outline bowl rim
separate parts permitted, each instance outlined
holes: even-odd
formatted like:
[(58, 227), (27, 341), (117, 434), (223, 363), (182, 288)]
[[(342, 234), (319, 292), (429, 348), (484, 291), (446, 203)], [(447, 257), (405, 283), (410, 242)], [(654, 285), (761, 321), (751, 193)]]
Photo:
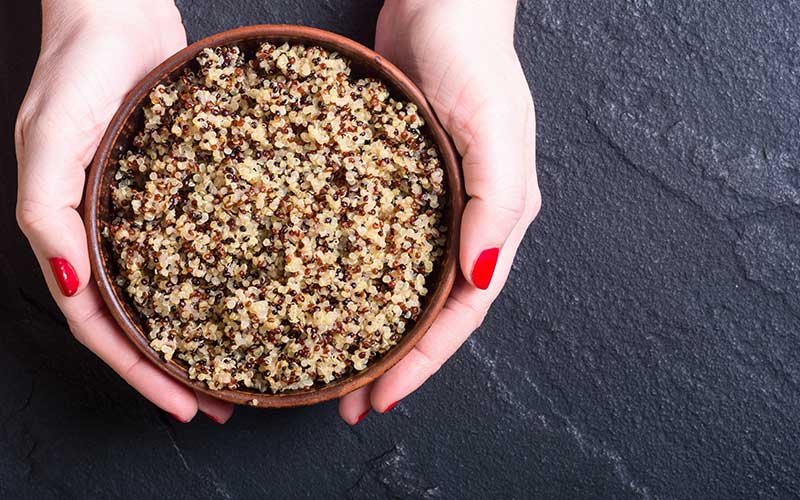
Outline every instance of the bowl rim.
[[(408, 354), (425, 334), (444, 306), (457, 277), (461, 216), (466, 200), (458, 155), (454, 146), (420, 89), (398, 68), (370, 49), (342, 35), (311, 27), (282, 24), (263, 24), (242, 27), (215, 34), (192, 43), (166, 60), (141, 79), (125, 97), (106, 130), (91, 165), (86, 187), (85, 220), (92, 274), (104, 301), (116, 322), (127, 337), (147, 359), (176, 380), (197, 391), (231, 403), (266, 408), (306, 406), (341, 397), (374, 381)], [(211, 390), (202, 382), (189, 379), (186, 369), (173, 361), (167, 361), (150, 346), (147, 336), (127, 312), (106, 267), (100, 224), (100, 204), (103, 200), (102, 182), (120, 135), (129, 119), (137, 110), (152, 88), (193, 59), (204, 48), (228, 45), (257, 40), (290, 41), (323, 45), (368, 68), (375, 75), (388, 82), (408, 100), (416, 104), (442, 157), (447, 180), (449, 211), (447, 246), (440, 269), (439, 283), (417, 321), (399, 342), (366, 368), (325, 385), (302, 390), (274, 394), (229, 389)]]

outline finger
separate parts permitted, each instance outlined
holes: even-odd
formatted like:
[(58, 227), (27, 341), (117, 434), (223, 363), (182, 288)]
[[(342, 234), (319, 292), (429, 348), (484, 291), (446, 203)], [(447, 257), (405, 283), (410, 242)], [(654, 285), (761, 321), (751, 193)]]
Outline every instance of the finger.
[(62, 137), (51, 134), (46, 141), (35, 125), (26, 130), (21, 126), (17, 143), (20, 161), (17, 215), (20, 226), (30, 242), (45, 277), (48, 287), (66, 318), (75, 337), (102, 359), (125, 380), (145, 397), (180, 421), (187, 422), (193, 418), (197, 410), (197, 400), (193, 392), (162, 372), (145, 358), (124, 336), (109, 316), (96, 288), (90, 281), (90, 269), (85, 231), (82, 220), (76, 209), (80, 202), (84, 181), (84, 167), (88, 163), (94, 144), (86, 151), (74, 153)]
[(372, 389), (372, 384), (369, 384), (343, 396), (339, 402), (339, 414), (344, 421), (351, 425), (355, 425), (366, 417), (370, 410), (370, 393)]
[(89, 285), (90, 270), (85, 232), (81, 218), (75, 209), (80, 202), (84, 179), (84, 167), (90, 155), (85, 152), (74, 155), (62, 138), (50, 135), (48, 140), (34, 128), (24, 133), (24, 126), (23, 133), (18, 135), (18, 149), (20, 153), (19, 188), (17, 214), (20, 225), (30, 242), (51, 292), (66, 318), (75, 337), (96, 354), (142, 395), (181, 421), (187, 422), (193, 418), (197, 410), (197, 400), (193, 392), (159, 370), (142, 355), (124, 336), (110, 317), (95, 285)]
[(21, 148), (17, 210), (17, 218), (20, 226), (40, 260), (49, 287), (54, 296), (73, 296), (81, 293), (89, 282), (90, 272), (87, 244), (83, 222), (76, 209), (80, 203), (85, 177), (84, 167), (90, 155), (85, 152), (73, 154), (63, 140), (57, 137), (46, 138), (34, 128), (24, 135), (25, 146)]
[(224, 424), (230, 419), (234, 411), (233, 405), (200, 392), (196, 392), (198, 408), (213, 421), (219, 424)]
[(480, 323), (483, 318), (483, 313), (478, 312), (467, 306), (460, 299), (456, 298), (456, 294), (475, 294), (474, 289), (461, 279), (453, 293), (427, 333), (405, 357), (375, 382), (370, 395), (371, 406), (380, 413), (385, 413), (406, 396), (418, 388), (426, 380), (434, 374)]
[(491, 68), (478, 68), (473, 65), (450, 64), (431, 69), (438, 76), (422, 83), (426, 96), (453, 140), (461, 156), (464, 185), (469, 198), (462, 215), (460, 243), (460, 263), (463, 274), (473, 286), (484, 290), (490, 285), (495, 268), (506, 241), (523, 216), (528, 197), (527, 180), (534, 167), (532, 160), (535, 146), (535, 118), (532, 97), (517, 57), (513, 51), (484, 52), (483, 48), (477, 57), (491, 62)]
[(529, 196), (527, 182), (530, 171), (535, 167), (529, 161), (535, 139), (533, 125), (534, 121), (532, 107), (527, 101), (530, 97), (523, 95), (525, 101), (517, 103), (522, 109), (512, 110), (504, 107), (484, 106), (466, 129), (470, 137), (462, 142), (464, 183), (469, 198), (462, 216), (460, 255), (460, 262), (463, 274), (473, 286), (485, 290), (490, 286), (500, 254), (514, 252), (505, 244), (525, 214), (526, 202)]
[(84, 289), (83, 293), (78, 296), (62, 299), (60, 304), (71, 330), (77, 339), (105, 362), (127, 382), (146, 398), (182, 422), (188, 422), (195, 416), (198, 406), (198, 402), (194, 392), (163, 372), (143, 356), (119, 330), (102, 301), (96, 286), (92, 284)]
[[(521, 221), (505, 243), (509, 251), (500, 256), (494, 283), (488, 293), (479, 290), (473, 287), (460, 277), (444, 307), (424, 337), (419, 341), (411, 352), (374, 383), (370, 397), (372, 406), (377, 412), (385, 413), (401, 400), (418, 388), (440, 368), (481, 324), (492, 302), (500, 291), (510, 271), (515, 253), (529, 225)], [(532, 199), (532, 205), (526, 208), (526, 212), (538, 211), (539, 202)]]

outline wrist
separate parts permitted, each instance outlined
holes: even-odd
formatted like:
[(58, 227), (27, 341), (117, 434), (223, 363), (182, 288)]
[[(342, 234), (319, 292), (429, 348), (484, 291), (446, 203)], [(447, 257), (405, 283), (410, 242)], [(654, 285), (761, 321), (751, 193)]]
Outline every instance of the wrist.
[(495, 51), (499, 50), (515, 54), (513, 38), (514, 34), (517, 0), (385, 0), (381, 14), (384, 23), (379, 23), (378, 30), (402, 32), (407, 26), (435, 24), (447, 26), (449, 37), (470, 45), (478, 44), (483, 48)]
[(138, 19), (136, 18), (158, 19), (177, 11), (174, 0), (122, 0), (118, 1), (98, 0), (42, 0), (43, 27), (46, 31), (49, 26), (56, 26), (77, 21)]
[[(512, 13), (516, 10), (517, 0), (450, 0), (451, 8), (463, 8), (481, 10), (491, 10), (496, 11), (498, 10)], [(415, 11), (425, 7), (430, 7), (437, 5), (446, 4), (449, 0), (384, 0), (384, 6), (390, 5), (396, 9), (401, 9), (407, 11)]]
[(100, 0), (42, 0), (42, 43), (43, 49), (52, 43), (58, 46), (58, 40), (66, 38), (77, 32), (85, 31), (104, 32), (110, 31), (119, 33), (157, 31), (175, 24), (181, 25), (180, 14), (173, 0), (122, 0), (118, 1)]
[(383, 9), (392, 13), (392, 16), (410, 22), (430, 16), (445, 17), (451, 21), (457, 18), (462, 25), (469, 24), (480, 31), (487, 29), (494, 31), (506, 32), (513, 37), (517, 0), (384, 0)]
[(428, 0), (384, 0), (384, 6), (390, 5), (395, 8), (403, 8), (411, 10), (417, 9), (430, 1)]
[(158, 9), (168, 7), (174, 7), (174, 0), (125, 0), (108, 2), (108, 0), (42, 0), (42, 4), (43, 10), (62, 8), (66, 8), (73, 10), (89, 12), (126, 11), (132, 8), (139, 9)]

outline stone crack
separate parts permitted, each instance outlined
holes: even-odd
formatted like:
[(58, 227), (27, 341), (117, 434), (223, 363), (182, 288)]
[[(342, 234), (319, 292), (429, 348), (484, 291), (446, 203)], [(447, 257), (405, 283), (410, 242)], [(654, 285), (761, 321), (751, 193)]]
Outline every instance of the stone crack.
[[(594, 443), (571, 421), (570, 417), (558, 409), (553, 399), (543, 392), (527, 371), (522, 371), (523, 379), (546, 404), (551, 413), (561, 421), (561, 425), (576, 442), (580, 450), (589, 457), (589, 452), (605, 458), (612, 466), (616, 477), (625, 486), (645, 500), (650, 500), (658, 497), (651, 494), (647, 487), (642, 485), (631, 475), (619, 453), (607, 446)], [(515, 410), (525, 420), (530, 422), (536, 419), (547, 428), (551, 427), (544, 415), (535, 415), (510, 389), (498, 374), (496, 368), (497, 360), (493, 359), (478, 343), (473, 336), (466, 343), (467, 349), (478, 361), (488, 368), (488, 375), (494, 385), (498, 388), (501, 399)], [(509, 363), (502, 361), (507, 367), (514, 369)]]

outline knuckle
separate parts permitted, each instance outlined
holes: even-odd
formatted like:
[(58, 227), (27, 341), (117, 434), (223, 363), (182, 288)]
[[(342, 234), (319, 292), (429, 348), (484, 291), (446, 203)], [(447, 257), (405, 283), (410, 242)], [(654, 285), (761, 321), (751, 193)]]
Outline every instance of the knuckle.
[(15, 130), (21, 133), (25, 133), (29, 131), (39, 115), (47, 108), (42, 105), (39, 99), (34, 96), (40, 92), (31, 89), (39, 86), (35, 82), (31, 82), (31, 86), (16, 115)]
[(23, 145), (23, 131), (24, 125), (22, 119), (18, 118), (15, 124), (14, 134), (15, 142), (18, 147)]
[(504, 196), (498, 197), (494, 205), (503, 212), (510, 219), (514, 221), (519, 221), (524, 217), (526, 208), (526, 199), (524, 191), (519, 193), (511, 194)]
[(479, 329), (483, 324), (485, 320), (486, 316), (486, 314), (477, 314), (477, 313), (473, 315), (473, 321), (472, 330), (475, 331)]
[(37, 224), (42, 219), (42, 215), (38, 206), (27, 201), (23, 200), (17, 202), (15, 214), (18, 226), (24, 234), (29, 235), (34, 231)]
[(121, 375), (124, 380), (129, 380), (134, 372), (136, 370), (140, 367), (143, 362), (145, 362), (143, 356), (137, 355), (134, 359), (127, 367), (122, 370)]
[(30, 123), (30, 114), (26, 105), (22, 105), (16, 119), (14, 131), (14, 136), (15, 144), (19, 153), (25, 142), (25, 137), (29, 129)]
[(28, 234), (32, 222), (34, 218), (31, 214), (31, 212), (25, 208), (24, 204), (18, 203), (16, 207), (16, 211), (15, 214), (18, 227), (22, 230), (23, 233)]
[(542, 207), (542, 200), (540, 192), (539, 193), (538, 188), (535, 193), (533, 193), (530, 199), (527, 204), (524, 219), (529, 224), (533, 222), (536, 218), (540, 212)]
[(508, 207), (509, 210), (515, 218), (515, 219), (519, 220), (524, 216), (526, 207), (525, 196), (521, 196), (515, 199)]
[(443, 364), (434, 357), (423, 349), (418, 347), (415, 351), (419, 354), (414, 358), (414, 362), (418, 365), (423, 372), (430, 373), (434, 373), (440, 369)]
[(101, 305), (82, 314), (75, 315), (67, 318), (67, 322), (73, 335), (81, 344), (86, 345), (87, 341), (87, 335), (92, 329), (88, 327), (94, 322), (105, 317), (106, 311)]
[(88, 347), (86, 337), (84, 333), (73, 325), (68, 323), (69, 324), (69, 328), (75, 340), (79, 342), (83, 347)]
[(469, 327), (473, 332), (482, 326), (488, 311), (482, 311), (475, 307), (459, 299), (453, 295), (451, 295), (450, 300), (445, 305), (445, 307), (451, 310), (453, 314), (467, 318)]

